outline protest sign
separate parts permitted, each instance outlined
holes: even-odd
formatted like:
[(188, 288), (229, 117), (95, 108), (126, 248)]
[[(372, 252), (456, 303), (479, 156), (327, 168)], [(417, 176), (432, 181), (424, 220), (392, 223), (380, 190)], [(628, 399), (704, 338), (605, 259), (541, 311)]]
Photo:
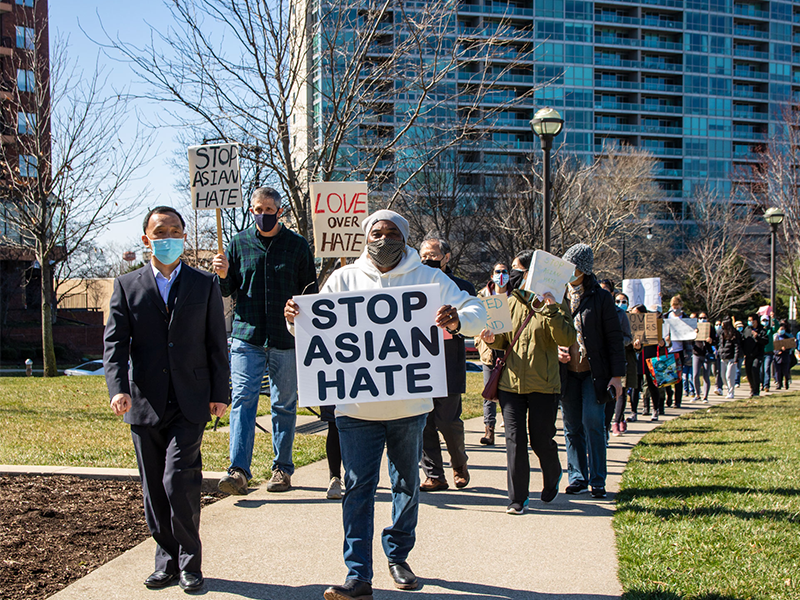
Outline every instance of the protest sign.
[(558, 303), (562, 302), (568, 281), (572, 278), (575, 270), (575, 265), (542, 250), (536, 250), (533, 255), (524, 289), (531, 291), (541, 297), (549, 291)]
[(683, 342), (694, 341), (696, 337), (697, 319), (686, 318), (670, 317), (665, 320), (664, 325), (669, 330), (664, 333), (669, 336), (671, 342)]
[(295, 296), (300, 313), (295, 320), (295, 334), (299, 406), (318, 406), (447, 396), (447, 388), (442, 330), (435, 325), (435, 316), (441, 305), (439, 284), (428, 284), (349, 292)]
[(239, 144), (222, 144), (190, 146), (188, 150), (189, 170), (192, 206), (196, 210), (216, 209), (218, 253), (223, 253), (220, 209), (234, 208), (243, 206), (239, 161)]
[(662, 319), (658, 317), (655, 313), (630, 313), (628, 314), (632, 335), (634, 340), (639, 340), (643, 346), (657, 345), (662, 338)]
[(660, 278), (648, 278), (644, 279), (625, 279), (622, 283), (622, 292), (628, 296), (630, 306), (643, 305), (649, 310), (656, 310), (661, 311), (662, 307), (661, 292), (661, 283)]
[(487, 322), (487, 326), (493, 333), (497, 334), (513, 330), (508, 298), (505, 294), (499, 294), (486, 297), (479, 298), (486, 309), (488, 317)]
[(192, 206), (196, 210), (234, 208), (243, 206), (240, 177), (238, 144), (217, 144), (211, 145), (190, 146), (188, 150)]
[(312, 220), (315, 244), (315, 256), (319, 258), (334, 257), (359, 257), (364, 250), (365, 235), (361, 228), (361, 219), (368, 214), (368, 190), (366, 182), (316, 182), (309, 184), (312, 210)]
[(777, 353), (783, 350), (790, 349), (796, 349), (796, 340), (792, 338), (788, 338), (790, 339), (776, 340), (774, 342), (774, 348)]
[(773, 317), (773, 312), (774, 312), (771, 306), (769, 305), (765, 305), (758, 308), (757, 314), (760, 316), (764, 316)]
[(711, 324), (706, 322), (707, 323), (697, 323), (697, 332), (696, 339), (699, 341), (705, 341), (711, 337)]

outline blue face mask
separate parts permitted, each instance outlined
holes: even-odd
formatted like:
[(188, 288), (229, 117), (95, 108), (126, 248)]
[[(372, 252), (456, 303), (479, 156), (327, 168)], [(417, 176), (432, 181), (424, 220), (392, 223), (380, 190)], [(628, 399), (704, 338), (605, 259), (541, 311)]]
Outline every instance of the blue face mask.
[(623, 302), (621, 303), (617, 303), (617, 306), (623, 310), (626, 311), (628, 310), (628, 304)]
[(178, 238), (152, 239), (148, 236), (154, 256), (164, 265), (170, 265), (179, 259), (183, 252), (184, 248), (184, 241), (183, 237)]
[(742, 327), (737, 327), (737, 329), (736, 327), (737, 331), (742, 332), (744, 328)]
[(785, 329), (779, 329), (778, 333), (781, 335), (785, 335), (786, 332)]

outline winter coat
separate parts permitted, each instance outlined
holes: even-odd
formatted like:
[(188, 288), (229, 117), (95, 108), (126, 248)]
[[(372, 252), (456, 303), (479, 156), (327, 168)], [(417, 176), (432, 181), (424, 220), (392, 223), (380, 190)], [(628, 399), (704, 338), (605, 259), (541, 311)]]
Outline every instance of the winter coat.
[(742, 344), (742, 348), (745, 358), (750, 359), (754, 359), (763, 358), (764, 354), (764, 349), (768, 341), (767, 331), (759, 326), (757, 329), (750, 328), (750, 335), (743, 336)]
[(742, 355), (742, 337), (740, 332), (734, 330), (734, 337), (730, 339), (726, 339), (723, 334), (719, 334), (718, 355), (721, 360), (738, 360)]
[[(568, 301), (564, 300), (561, 304), (545, 305), (539, 312), (535, 311), (510, 353), (498, 385), (499, 390), (520, 394), (536, 393), (557, 394), (561, 392), (560, 364), (558, 360), (558, 346), (570, 346), (577, 341), (576, 331), (570, 314)], [(534, 297), (533, 293), (518, 289), (513, 291), (509, 299), (513, 331), (496, 335), (493, 343), (488, 346), (495, 349), (505, 351), (524, 321), (532, 310), (530, 303)]]

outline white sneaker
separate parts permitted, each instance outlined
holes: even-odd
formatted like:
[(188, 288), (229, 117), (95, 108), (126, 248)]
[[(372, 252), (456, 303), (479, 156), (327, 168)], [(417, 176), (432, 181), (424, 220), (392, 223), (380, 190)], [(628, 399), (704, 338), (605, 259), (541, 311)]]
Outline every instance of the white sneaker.
[(728, 393), (726, 397), (728, 399), (734, 399), (734, 394), (731, 392), (732, 393)]
[(333, 477), (330, 481), (328, 486), (326, 495), (327, 499), (332, 500), (337, 500), (342, 499), (344, 489), (341, 481), (339, 477)]

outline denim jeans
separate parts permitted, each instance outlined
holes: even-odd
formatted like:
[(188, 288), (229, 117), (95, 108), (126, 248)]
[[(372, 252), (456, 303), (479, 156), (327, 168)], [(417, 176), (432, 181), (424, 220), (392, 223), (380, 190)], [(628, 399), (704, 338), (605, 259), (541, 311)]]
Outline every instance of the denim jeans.
[(778, 381), (777, 368), (773, 374), (773, 364), (774, 353), (765, 353), (762, 364), (761, 382), (765, 389), (769, 389), (771, 380), (774, 374), (776, 381)]
[(294, 472), (292, 452), (296, 421), (297, 393), (297, 380), (294, 348), (288, 350), (256, 346), (233, 338), (231, 348), (232, 400), (230, 418), (230, 445), (231, 467), (242, 469), (248, 478), (252, 478), (251, 465), (255, 433), (255, 423), (261, 383), (267, 364), (269, 365), (272, 432), (272, 440), (274, 456), (272, 467), (290, 475)]
[(566, 384), (566, 389), (562, 397), (562, 414), (568, 465), (569, 484), (587, 484), (593, 487), (604, 487), (607, 473), (605, 426), (605, 404), (597, 404), (594, 382), (589, 372), (585, 374), (568, 373)]
[(427, 413), (407, 418), (387, 421), (368, 421), (340, 415), (335, 420), (339, 431), (346, 492), (343, 498), (342, 513), (344, 532), (343, 556), (348, 572), (347, 579), (356, 579), (371, 583), (373, 575), (372, 544), (374, 529), (374, 506), (384, 446), (387, 453), (392, 492), (392, 525), (383, 530), (382, 543), (384, 551), (390, 562), (404, 562), (415, 544), (415, 530), (418, 518), (420, 476), (419, 463), (422, 457), (422, 435), (427, 419)]

